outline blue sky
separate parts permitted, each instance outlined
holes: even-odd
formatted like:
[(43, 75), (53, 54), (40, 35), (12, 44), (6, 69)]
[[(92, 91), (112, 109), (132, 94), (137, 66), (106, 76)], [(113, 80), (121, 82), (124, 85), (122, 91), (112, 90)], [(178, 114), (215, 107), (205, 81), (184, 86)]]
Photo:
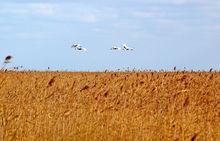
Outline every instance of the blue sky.
[[(113, 70), (126, 68), (147, 69), (153, 69), (158, 70), (163, 69), (170, 70), (175, 66), (180, 69), (187, 68), (187, 69), (202, 70), (212, 68), (220, 70), (220, 0), (122, 0), (118, 1), (114, 0), (77, 0), (73, 1), (69, 0), (6, 0), (0, 0), (0, 56), (3, 60), (6, 55), (10, 55), (14, 56), (13, 61), (8, 67), (22, 65), (26, 69), (46, 70), (48, 66), (53, 70), (93, 71), (101, 71), (106, 69)], [(114, 45), (120, 46), (124, 43), (136, 49), (132, 52), (114, 51), (108, 50)], [(69, 47), (74, 43), (79, 43), (84, 47), (88, 49), (88, 52), (77, 52)]]

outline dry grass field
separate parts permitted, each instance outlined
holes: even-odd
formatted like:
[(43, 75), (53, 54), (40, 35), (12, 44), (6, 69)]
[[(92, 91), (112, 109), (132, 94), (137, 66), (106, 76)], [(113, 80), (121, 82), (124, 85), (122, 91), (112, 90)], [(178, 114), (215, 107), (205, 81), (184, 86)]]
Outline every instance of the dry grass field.
[(45, 140), (50, 141), (55, 140), (72, 141), (77, 140), (100, 141), (127, 141), (131, 140), (150, 141), (168, 140), (173, 141), (192, 141), (196, 140), (207, 141), (220, 141), (220, 73), (216, 72), (99, 72), (101, 73), (78, 72), (0, 72), (0, 140), (21, 140), (25, 141), (38, 140)]

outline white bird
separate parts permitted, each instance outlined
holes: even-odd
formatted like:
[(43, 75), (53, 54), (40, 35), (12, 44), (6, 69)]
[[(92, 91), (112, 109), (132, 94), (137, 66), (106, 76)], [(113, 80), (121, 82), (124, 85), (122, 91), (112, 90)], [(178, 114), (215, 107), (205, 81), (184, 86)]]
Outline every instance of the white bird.
[(123, 44), (123, 46), (122, 50), (124, 50), (129, 51), (127, 50), (133, 51), (134, 49), (129, 47), (125, 44)]
[(75, 48), (75, 50), (86, 51), (87, 51), (87, 49), (82, 47), (80, 44), (74, 44), (70, 47), (73, 48)]
[(110, 49), (113, 50), (121, 50), (121, 48), (114, 46)]

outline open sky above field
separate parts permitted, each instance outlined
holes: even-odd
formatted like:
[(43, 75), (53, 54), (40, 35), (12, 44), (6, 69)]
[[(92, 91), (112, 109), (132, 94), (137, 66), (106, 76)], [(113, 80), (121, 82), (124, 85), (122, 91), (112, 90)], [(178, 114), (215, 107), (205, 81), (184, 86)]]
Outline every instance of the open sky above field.
[[(180, 69), (186, 68), (191, 69), (200, 70), (212, 68), (220, 70), (220, 64), (220, 4), (220, 0), (117, 0), (39, 0), (0, 0), (0, 57), (3, 59), (7, 55), (13, 55), (14, 59), (10, 66), (22, 65), (27, 69), (33, 69), (44, 70), (48, 67), (54, 70), (64, 70), (93, 71), (109, 69), (113, 70), (125, 68), (148, 69), (165, 69), (169, 70), (176, 66)], [(113, 45), (120, 46), (124, 43), (136, 49), (132, 52), (116, 51), (109, 50)], [(88, 52), (78, 52), (69, 47), (74, 43), (79, 43), (84, 47), (88, 49)]]

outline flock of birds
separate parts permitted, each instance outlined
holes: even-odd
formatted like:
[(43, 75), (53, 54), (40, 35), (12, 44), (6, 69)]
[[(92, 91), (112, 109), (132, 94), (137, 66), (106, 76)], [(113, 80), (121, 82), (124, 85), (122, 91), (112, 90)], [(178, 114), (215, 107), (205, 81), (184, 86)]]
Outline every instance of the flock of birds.
[[(109, 49), (111, 50), (118, 50), (129, 51), (133, 51), (134, 49), (135, 48), (128, 47), (127, 44), (123, 44), (122, 47), (113, 46), (113, 47)], [(7, 55), (9, 56), (6, 56), (3, 63), (3, 67), (0, 69), (3, 70), (5, 68), (6, 64), (10, 63), (13, 57), (11, 55)], [(79, 44), (74, 44), (70, 47), (73, 48), (76, 50), (83, 51), (87, 51), (87, 49), (83, 47)]]
[[(128, 47), (127, 44), (123, 44), (122, 47), (113, 46), (113, 47), (109, 49), (111, 50), (120, 50), (129, 51), (133, 51), (134, 49), (135, 48)], [(76, 50), (83, 51), (87, 51), (87, 49), (82, 47), (80, 44), (74, 44), (70, 47), (73, 48)]]

